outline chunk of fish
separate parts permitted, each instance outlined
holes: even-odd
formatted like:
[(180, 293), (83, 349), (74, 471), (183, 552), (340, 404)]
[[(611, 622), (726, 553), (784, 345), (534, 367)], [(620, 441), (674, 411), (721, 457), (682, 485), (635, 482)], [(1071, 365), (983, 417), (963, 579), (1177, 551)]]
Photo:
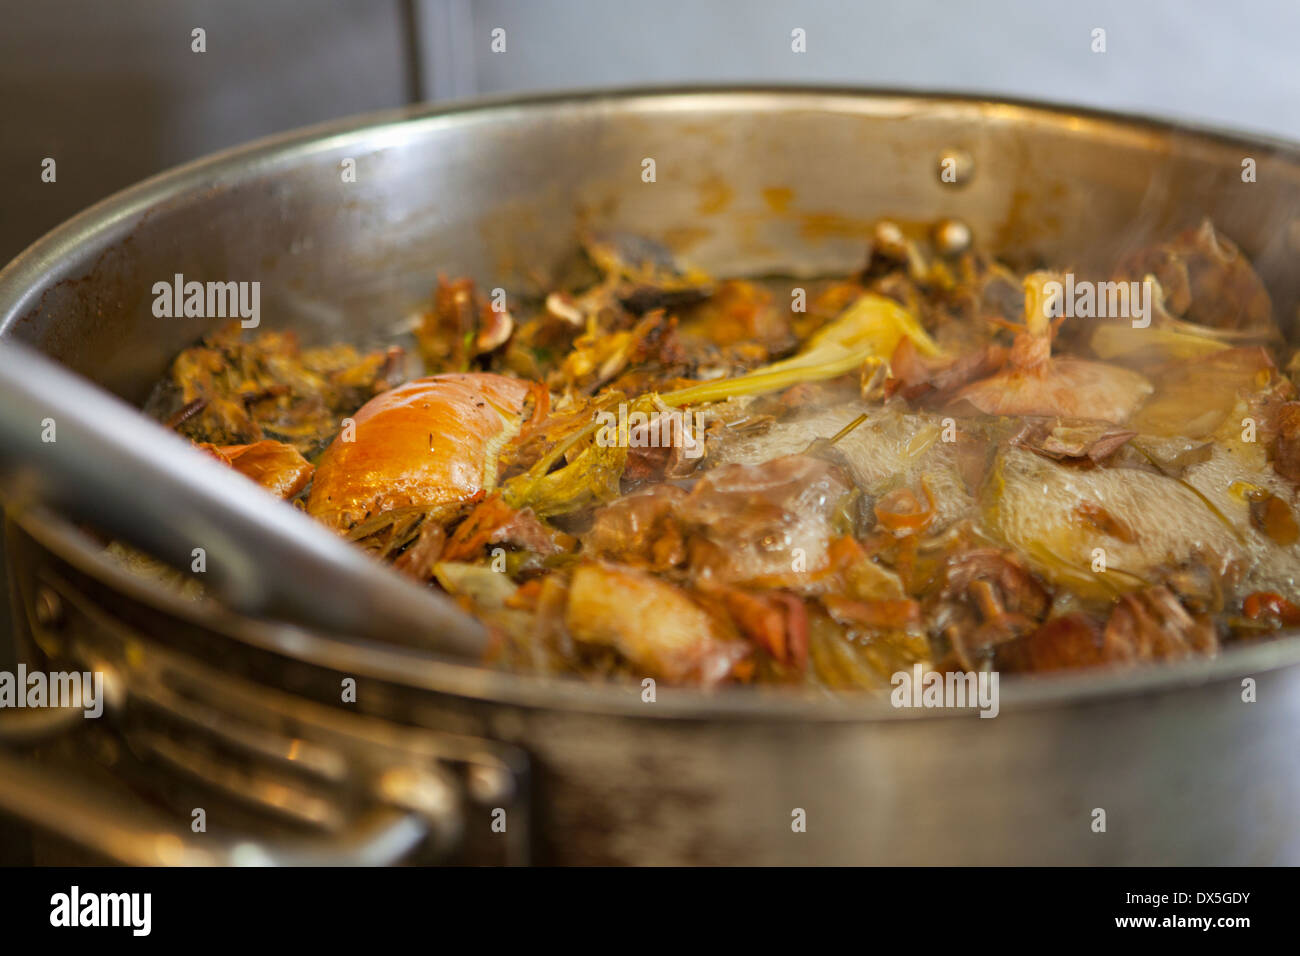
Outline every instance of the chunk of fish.
[(420, 509), (435, 521), (449, 516), (467, 502), (495, 486), (498, 455), (503, 444), (520, 431), (526, 400), (533, 386), (524, 381), (488, 373), (444, 374), (418, 379), (377, 396), (356, 412), (354, 436), (345, 428), (323, 454), (308, 501), (308, 513), (337, 530), (346, 530), (362, 520), (397, 509)]

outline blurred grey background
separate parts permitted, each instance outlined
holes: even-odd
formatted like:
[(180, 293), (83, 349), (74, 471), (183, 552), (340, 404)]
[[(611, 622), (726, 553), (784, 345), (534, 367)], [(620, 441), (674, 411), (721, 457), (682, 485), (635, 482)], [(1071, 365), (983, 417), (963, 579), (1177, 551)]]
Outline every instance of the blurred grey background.
[[(1292, 0), (1090, 0), (653, 0), (43, 0), (39, 3), (0, 0), (0, 263), (80, 208), (145, 176), (199, 155), (270, 133), (346, 114), (418, 101), (558, 88), (727, 81), (829, 83), (999, 93), (1173, 116), (1300, 139), (1300, 68), (1293, 51), (1300, 34), (1300, 4)], [(40, 182), (41, 160), (56, 158), (57, 182)], [(191, 30), (206, 30), (206, 53), (191, 52)], [(791, 31), (805, 30), (807, 52), (791, 52)], [(1093, 29), (1106, 30), (1106, 52), (1093, 53)], [(492, 51), (492, 32), (504, 29), (505, 51)]]

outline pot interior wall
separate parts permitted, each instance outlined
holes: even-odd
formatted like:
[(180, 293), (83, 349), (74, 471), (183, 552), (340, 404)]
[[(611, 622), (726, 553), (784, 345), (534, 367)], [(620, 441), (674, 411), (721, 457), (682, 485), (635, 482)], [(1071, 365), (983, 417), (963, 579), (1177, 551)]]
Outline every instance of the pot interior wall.
[[(827, 93), (748, 91), (577, 97), (440, 114), (390, 116), (282, 138), (169, 173), (73, 223), (0, 281), (1, 333), (30, 341), (129, 400), (141, 401), (174, 354), (223, 320), (153, 316), (154, 283), (173, 280), (260, 281), (262, 328), (299, 328), (308, 340), (368, 340), (387, 336), (427, 299), (438, 274), (463, 275), (520, 295), (541, 290), (572, 253), (579, 230), (591, 226), (632, 230), (665, 240), (689, 260), (718, 273), (815, 272), (854, 267), (862, 258), (871, 221), (884, 214), (917, 223), (948, 215), (964, 218), (982, 243), (1024, 265), (1049, 262), (1105, 271), (1124, 250), (1209, 216), (1256, 259), (1286, 325), (1292, 320), (1300, 281), (1289, 267), (1300, 239), (1300, 166), (1291, 152), (1143, 124), (974, 100)], [(950, 150), (964, 150), (974, 161), (973, 177), (955, 184), (940, 181), (939, 158)], [(1243, 182), (1243, 159), (1255, 160), (1255, 182)], [(654, 160), (654, 182), (645, 181), (646, 160)]]

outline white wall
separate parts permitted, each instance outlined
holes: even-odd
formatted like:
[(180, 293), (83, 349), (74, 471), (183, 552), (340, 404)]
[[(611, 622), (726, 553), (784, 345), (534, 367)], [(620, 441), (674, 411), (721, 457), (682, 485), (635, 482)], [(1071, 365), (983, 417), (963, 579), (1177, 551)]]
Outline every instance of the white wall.
[[(418, 0), (428, 53), (446, 69), (425, 72), (429, 98), (467, 93), (697, 81), (817, 82), (997, 93), (1197, 119), (1207, 123), (1300, 138), (1300, 4), (1293, 0), (869, 0)], [(488, 48), (490, 30), (499, 26), (507, 29), (507, 52), (494, 55)], [(796, 26), (807, 30), (807, 53), (790, 52), (790, 30)], [(1107, 52), (1093, 54), (1091, 31), (1098, 26), (1106, 30)]]
[[(1000, 93), (1183, 117), (1300, 140), (1300, 0), (794, 0), (0, 0), (0, 264), (50, 227), (108, 193), (174, 164), (266, 133), (407, 101), (417, 85), (428, 99), (559, 88), (736, 81), (833, 83)], [(60, 163), (57, 189), (39, 181), (40, 162), (51, 155)], [(192, 54), (188, 34), (195, 25), (208, 29), (208, 53)], [(807, 31), (807, 53), (791, 53), (789, 32), (797, 26)], [(1091, 30), (1107, 29), (1107, 53), (1091, 53)], [(506, 53), (489, 52), (492, 28), (506, 29)]]

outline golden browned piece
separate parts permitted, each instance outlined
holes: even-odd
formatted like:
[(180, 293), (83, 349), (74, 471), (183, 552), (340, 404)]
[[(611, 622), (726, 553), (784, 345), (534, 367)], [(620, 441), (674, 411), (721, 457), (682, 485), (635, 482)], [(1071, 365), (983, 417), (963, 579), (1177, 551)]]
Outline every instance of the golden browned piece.
[(498, 454), (507, 440), (518, 433), (530, 387), (527, 382), (487, 373), (441, 375), (418, 379), (382, 394), (365, 404), (324, 451), (307, 504), (309, 514), (339, 531), (378, 514), (401, 509), (420, 509), (435, 519), (446, 516), (466, 502), (495, 487)]
[(311, 480), (314, 468), (292, 445), (268, 439), (249, 444), (220, 446), (203, 442), (198, 446), (230, 467), (253, 480), (282, 499), (291, 499), (300, 493)]

